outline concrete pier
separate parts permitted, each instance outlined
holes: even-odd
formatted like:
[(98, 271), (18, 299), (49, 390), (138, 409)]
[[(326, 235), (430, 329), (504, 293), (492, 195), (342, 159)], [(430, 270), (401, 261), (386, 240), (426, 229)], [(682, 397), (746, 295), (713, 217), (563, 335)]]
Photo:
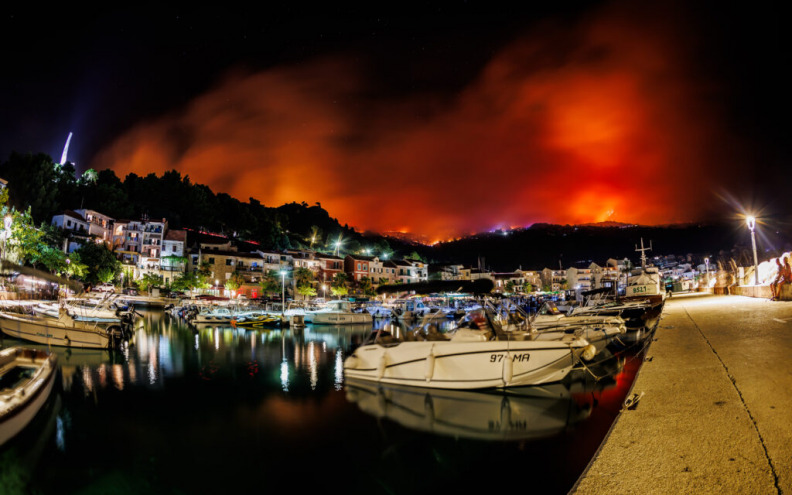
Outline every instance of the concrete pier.
[(597, 454), (570, 493), (577, 494), (680, 494), (697, 493), (740, 494), (792, 494), (792, 303), (745, 296), (698, 293), (674, 296), (667, 301), (662, 318), (631, 392), (640, 397), (633, 408), (623, 409)]

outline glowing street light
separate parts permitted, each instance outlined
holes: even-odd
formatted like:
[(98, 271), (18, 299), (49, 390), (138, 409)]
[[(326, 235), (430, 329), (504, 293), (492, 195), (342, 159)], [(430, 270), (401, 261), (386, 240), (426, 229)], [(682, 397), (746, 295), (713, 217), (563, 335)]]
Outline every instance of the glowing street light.
[(342, 242), (340, 238), (335, 242), (335, 255), (339, 257), (340, 249)]
[(322, 284), (321, 286), (323, 293), (323, 298), (327, 299), (326, 298), (326, 284)]
[(756, 219), (753, 215), (746, 216), (746, 222), (749, 229), (750, 229), (751, 235), (753, 252), (755, 273), (755, 285), (758, 286), (759, 285), (758, 276), (758, 262), (756, 246), (755, 235), (755, 229)]

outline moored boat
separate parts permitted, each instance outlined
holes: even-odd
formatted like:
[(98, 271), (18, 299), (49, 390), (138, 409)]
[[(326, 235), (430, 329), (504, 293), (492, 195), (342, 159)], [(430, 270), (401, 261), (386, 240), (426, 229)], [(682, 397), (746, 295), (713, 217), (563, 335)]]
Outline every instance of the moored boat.
[(57, 372), (57, 359), (55, 355), (41, 350), (18, 347), (13, 347), (0, 350), (0, 446), (15, 436), (27, 426), (46, 402), (51, 393)]
[(90, 348), (110, 348), (118, 345), (129, 337), (123, 326), (115, 323), (105, 324), (75, 320), (63, 308), (58, 318), (36, 316), (4, 311), (0, 311), (0, 329), (8, 336), (42, 344), (69, 347)]
[(493, 312), (483, 308), (468, 314), (457, 328), (447, 333), (439, 332), (436, 324), (430, 323), (400, 335), (392, 335), (381, 330), (372, 333), (372, 337), (352, 353), (344, 363), (345, 375), (350, 378), (377, 382), (430, 388), (467, 389), (503, 388), (556, 382), (562, 380), (581, 359), (593, 357), (595, 350), (579, 330), (564, 334), (553, 340), (535, 340), (535, 333), (520, 330), (512, 324), (499, 319)]
[(256, 328), (264, 327), (269, 328), (280, 327), (282, 323), (282, 319), (279, 315), (275, 315), (263, 312), (250, 312), (234, 316), (230, 321), (230, 324), (235, 327)]
[(325, 308), (312, 312), (306, 312), (305, 321), (309, 321), (313, 324), (330, 324), (334, 325), (347, 324), (371, 324), (373, 320), (372, 314), (365, 310), (358, 311), (354, 311), (350, 302), (342, 300), (334, 300), (328, 302)]

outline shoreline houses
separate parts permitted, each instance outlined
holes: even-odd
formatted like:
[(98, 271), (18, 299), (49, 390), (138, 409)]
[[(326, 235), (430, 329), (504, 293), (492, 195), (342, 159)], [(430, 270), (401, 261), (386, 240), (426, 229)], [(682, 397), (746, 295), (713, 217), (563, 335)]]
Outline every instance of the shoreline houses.
[[(297, 293), (295, 270), (303, 269), (311, 271), (313, 288), (319, 296), (327, 297), (337, 273), (345, 273), (350, 296), (363, 296), (364, 288), (373, 289), (383, 284), (409, 284), (430, 280), (474, 280), (485, 278), (493, 280), (497, 292), (522, 292), (526, 290), (551, 292), (570, 291), (576, 292), (605, 287), (614, 287), (630, 268), (629, 260), (609, 259), (603, 267), (591, 262), (588, 266), (535, 271), (518, 269), (512, 272), (498, 273), (459, 264), (430, 264), (420, 260), (399, 259), (350, 253), (342, 256), (310, 250), (291, 249), (280, 252), (262, 249), (256, 242), (239, 241), (222, 235), (185, 229), (170, 229), (167, 219), (151, 219), (144, 217), (139, 220), (115, 219), (94, 210), (65, 210), (52, 218), (52, 224), (68, 232), (63, 247), (64, 252), (71, 252), (86, 242), (103, 243), (114, 252), (122, 263), (125, 275), (136, 281), (147, 274), (161, 276), (166, 287), (184, 273), (203, 269), (209, 272), (208, 280), (215, 294), (233, 295), (223, 287), (232, 277), (242, 283), (236, 293), (254, 298), (261, 295), (260, 280), (272, 270), (278, 273), (284, 272), (283, 281), (289, 294), (294, 298)], [(696, 269), (689, 264), (679, 264), (672, 260), (656, 258), (667, 278), (695, 275)]]

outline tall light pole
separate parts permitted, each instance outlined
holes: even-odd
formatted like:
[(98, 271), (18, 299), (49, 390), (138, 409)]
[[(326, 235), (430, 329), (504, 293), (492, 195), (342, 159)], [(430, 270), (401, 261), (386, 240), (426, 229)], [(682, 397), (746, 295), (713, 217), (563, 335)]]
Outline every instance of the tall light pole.
[(13, 218), (11, 214), (7, 214), (4, 219), (4, 229), (2, 233), (2, 259), (6, 259), (6, 244), (7, 240), (11, 233), (11, 229), (13, 222)]
[(755, 285), (758, 286), (759, 285), (758, 274), (758, 262), (756, 246), (755, 235), (755, 226), (756, 220), (754, 216), (750, 215), (746, 217), (746, 221), (747, 225), (750, 230), (752, 243), (754, 261), (755, 275)]
[(706, 275), (707, 287), (709, 287), (709, 257), (705, 258)]
[(285, 270), (281, 270), (282, 280), (282, 313), (281, 324), (283, 325), (284, 320), (285, 316), (285, 278), (286, 272)]

